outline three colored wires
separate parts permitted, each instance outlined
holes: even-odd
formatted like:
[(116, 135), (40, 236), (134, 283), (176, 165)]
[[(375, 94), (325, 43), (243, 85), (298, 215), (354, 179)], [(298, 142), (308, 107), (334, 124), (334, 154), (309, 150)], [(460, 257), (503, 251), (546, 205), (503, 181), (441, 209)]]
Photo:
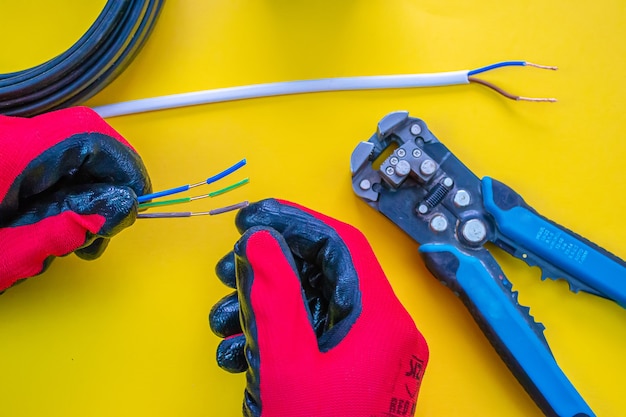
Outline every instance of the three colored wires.
[(201, 195), (163, 200), (153, 201), (153, 200), (174, 195), (207, 184), (212, 184), (228, 176), (246, 165), (246, 158), (228, 168), (200, 182), (192, 184), (188, 184), (165, 190), (156, 192), (138, 197), (139, 211), (138, 218), (172, 218), (189, 217), (209, 215), (215, 215), (239, 209), (248, 205), (247, 201), (206, 211), (194, 212), (190, 211), (168, 212), (143, 212), (151, 208), (161, 207), (191, 202), (202, 199), (216, 197), (242, 186), (249, 182), (248, 177), (220, 189)]

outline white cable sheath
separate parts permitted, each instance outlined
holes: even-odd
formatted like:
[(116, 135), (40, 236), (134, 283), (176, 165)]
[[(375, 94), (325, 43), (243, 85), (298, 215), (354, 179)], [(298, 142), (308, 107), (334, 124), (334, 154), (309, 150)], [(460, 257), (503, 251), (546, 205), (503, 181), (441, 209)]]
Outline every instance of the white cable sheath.
[(370, 76), (334, 78), (270, 83), (192, 92), (130, 101), (96, 107), (93, 109), (103, 118), (196, 105), (255, 98), (307, 93), (356, 90), (409, 88), (442, 86), (451, 85), (468, 84), (468, 70), (436, 73), (380, 76)]

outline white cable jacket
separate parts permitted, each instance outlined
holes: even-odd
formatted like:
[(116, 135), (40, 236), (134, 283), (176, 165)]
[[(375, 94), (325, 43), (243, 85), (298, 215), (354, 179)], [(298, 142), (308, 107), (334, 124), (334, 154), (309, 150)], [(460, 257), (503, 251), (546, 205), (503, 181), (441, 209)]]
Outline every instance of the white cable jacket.
[(93, 109), (103, 118), (196, 105), (238, 100), (285, 95), (320, 92), (381, 89), (429, 87), (465, 84), (469, 83), (468, 76), (468, 70), (436, 73), (380, 76), (370, 76), (335, 78), (269, 83), (185, 93), (130, 101), (96, 107)]

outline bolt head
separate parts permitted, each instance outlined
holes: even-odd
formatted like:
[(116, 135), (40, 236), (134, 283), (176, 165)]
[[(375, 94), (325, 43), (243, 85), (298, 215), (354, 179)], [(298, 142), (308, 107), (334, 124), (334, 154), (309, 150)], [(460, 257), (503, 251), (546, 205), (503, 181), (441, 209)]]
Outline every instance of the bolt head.
[(418, 124), (413, 124), (410, 128), (410, 132), (411, 134), (416, 136), (420, 134), (422, 130), (420, 125)]
[(359, 185), (361, 189), (365, 191), (370, 189), (371, 187), (371, 182), (367, 179), (363, 179), (360, 183)]
[(471, 195), (465, 190), (460, 190), (455, 193), (453, 200), (454, 204), (458, 207), (467, 207), (471, 202)]
[(436, 163), (432, 160), (428, 159), (424, 161), (423, 161), (421, 165), (420, 166), (420, 172), (425, 175), (431, 175), (435, 172), (437, 168)]
[(484, 240), (487, 234), (487, 230), (485, 224), (481, 220), (477, 219), (471, 219), (465, 223), (462, 227), (462, 235), (468, 242), (473, 243), (479, 243)]
[(431, 219), (430, 224), (431, 229), (436, 232), (442, 232), (446, 230), (448, 226), (448, 222), (445, 216), (441, 215), (436, 215)]
[(400, 160), (396, 166), (395, 169), (397, 174), (401, 176), (405, 176), (409, 174), (411, 169), (410, 164), (405, 160)]

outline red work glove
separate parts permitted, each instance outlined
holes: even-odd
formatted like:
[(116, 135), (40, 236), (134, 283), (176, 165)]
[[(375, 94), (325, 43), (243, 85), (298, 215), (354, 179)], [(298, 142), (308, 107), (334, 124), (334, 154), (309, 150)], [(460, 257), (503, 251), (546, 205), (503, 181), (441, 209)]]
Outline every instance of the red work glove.
[(129, 144), (99, 116), (88, 108), (77, 107), (40, 115), (31, 119), (5, 116), (0, 116), (0, 292), (22, 279), (36, 275), (44, 271), (54, 257), (67, 255), (72, 252), (85, 259), (94, 259), (104, 251), (110, 237), (134, 222), (137, 209), (137, 196), (149, 192), (151, 188), (147, 172), (139, 156)]
[(374, 417), (409, 416), (414, 414), (419, 389), (428, 358), (428, 350), (425, 340), (393, 292), (365, 237), (355, 228), (292, 203), (270, 199), (249, 206), (238, 213), (235, 224), (243, 235), (232, 252), (222, 259), (216, 268), (219, 279), (238, 291), (216, 303), (210, 314), (211, 329), (224, 339), (218, 347), (217, 357), (220, 367), (232, 372), (247, 371), (243, 411), (247, 417)]

